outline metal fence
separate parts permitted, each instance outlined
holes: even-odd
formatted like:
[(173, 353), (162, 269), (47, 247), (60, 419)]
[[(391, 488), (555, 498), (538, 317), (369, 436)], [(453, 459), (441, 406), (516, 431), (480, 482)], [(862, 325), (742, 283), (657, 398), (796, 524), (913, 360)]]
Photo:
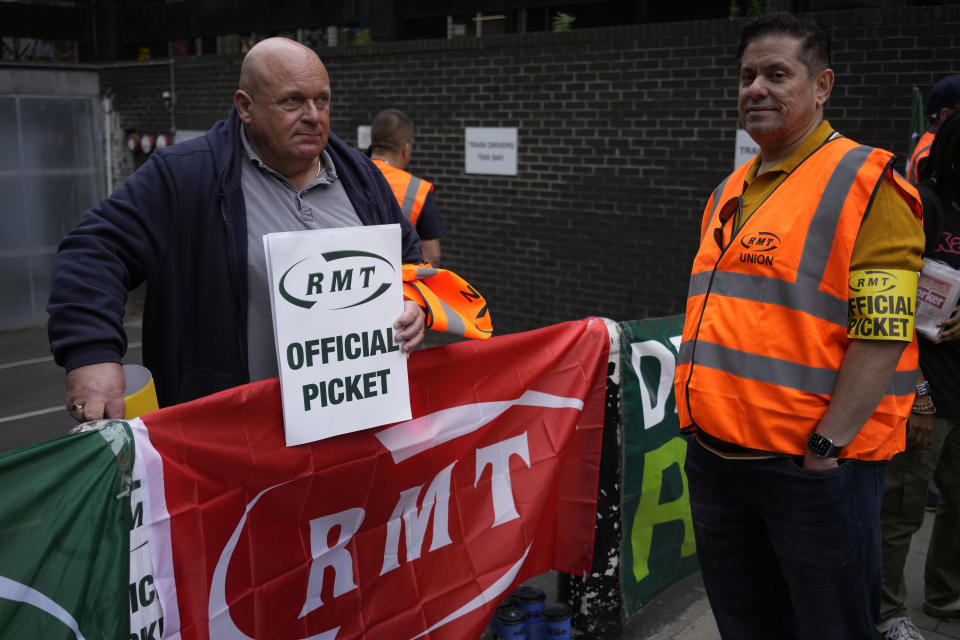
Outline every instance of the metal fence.
[(54, 255), (61, 236), (78, 221), (83, 211), (102, 198), (105, 188), (102, 149), (99, 97), (95, 95), (55, 95), (58, 89), (77, 87), (77, 83), (59, 82), (62, 73), (52, 73), (48, 83), (43, 82), (43, 71), (34, 71), (32, 80), (25, 84), (0, 72), (0, 251), (0, 330), (45, 324), (50, 275)]

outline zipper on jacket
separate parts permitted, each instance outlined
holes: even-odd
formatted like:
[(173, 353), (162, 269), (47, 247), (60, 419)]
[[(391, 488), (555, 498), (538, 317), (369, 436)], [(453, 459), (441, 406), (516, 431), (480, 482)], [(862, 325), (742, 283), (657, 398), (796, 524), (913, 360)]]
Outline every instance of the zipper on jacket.
[(247, 311), (243, 304), (246, 299), (246, 292), (240, 291), (240, 277), (238, 271), (238, 258), (236, 251), (234, 239), (233, 226), (226, 213), (225, 204), (226, 194), (221, 190), (218, 200), (219, 211), (225, 227), (229, 265), (229, 271), (232, 277), (232, 285), (237, 293), (237, 300), (241, 301), (240, 317), (238, 320), (240, 327), (238, 334), (238, 349), (245, 379), (249, 380), (249, 367), (246, 341), (247, 325)]

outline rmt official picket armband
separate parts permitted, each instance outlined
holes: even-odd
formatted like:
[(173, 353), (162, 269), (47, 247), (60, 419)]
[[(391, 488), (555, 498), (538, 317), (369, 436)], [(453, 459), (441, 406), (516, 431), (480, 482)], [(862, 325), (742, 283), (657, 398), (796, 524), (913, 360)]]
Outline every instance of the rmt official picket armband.
[(918, 276), (916, 272), (894, 269), (868, 269), (852, 271), (849, 277), (848, 308), (848, 337), (854, 339), (912, 341), (914, 333), (914, 317)]
[(832, 440), (821, 434), (813, 432), (808, 439), (807, 448), (817, 456), (823, 458), (837, 458), (842, 451), (842, 447), (834, 445)]

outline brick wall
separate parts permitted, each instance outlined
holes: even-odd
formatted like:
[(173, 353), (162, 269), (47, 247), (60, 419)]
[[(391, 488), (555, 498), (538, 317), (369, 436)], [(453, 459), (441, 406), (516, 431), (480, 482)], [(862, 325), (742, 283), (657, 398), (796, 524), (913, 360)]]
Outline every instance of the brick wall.
[[(333, 131), (355, 143), (356, 129), (384, 107), (406, 110), (418, 125), (411, 171), (435, 182), (450, 236), (444, 242), (445, 264), (475, 284), (489, 300), (497, 332), (512, 332), (595, 314), (622, 320), (681, 313), (703, 204), (711, 189), (732, 169), (736, 120), (736, 65), (732, 57), (739, 23), (721, 20), (471, 39), (388, 43), (320, 50), (333, 84)], [(913, 85), (926, 92), (938, 77), (960, 70), (960, 5), (936, 7), (828, 12), (817, 14), (832, 30), (837, 81), (825, 114), (839, 130), (861, 142), (905, 153)], [(177, 128), (202, 129), (223, 116), (230, 106), (241, 59), (214, 56), (176, 60)], [(162, 127), (169, 121), (158, 94), (170, 85), (167, 65), (104, 70), (100, 84), (113, 92), (125, 128)], [(517, 127), (519, 131), (519, 176), (513, 177), (467, 175), (463, 171), (465, 126)]]

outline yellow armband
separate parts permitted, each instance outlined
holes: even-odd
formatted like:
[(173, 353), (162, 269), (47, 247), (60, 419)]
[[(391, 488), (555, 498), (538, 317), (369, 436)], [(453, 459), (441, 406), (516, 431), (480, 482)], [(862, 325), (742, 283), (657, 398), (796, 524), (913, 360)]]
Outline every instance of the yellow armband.
[(916, 272), (896, 269), (870, 269), (850, 272), (849, 281), (848, 337), (854, 339), (912, 341), (914, 334), (914, 315), (918, 276)]

